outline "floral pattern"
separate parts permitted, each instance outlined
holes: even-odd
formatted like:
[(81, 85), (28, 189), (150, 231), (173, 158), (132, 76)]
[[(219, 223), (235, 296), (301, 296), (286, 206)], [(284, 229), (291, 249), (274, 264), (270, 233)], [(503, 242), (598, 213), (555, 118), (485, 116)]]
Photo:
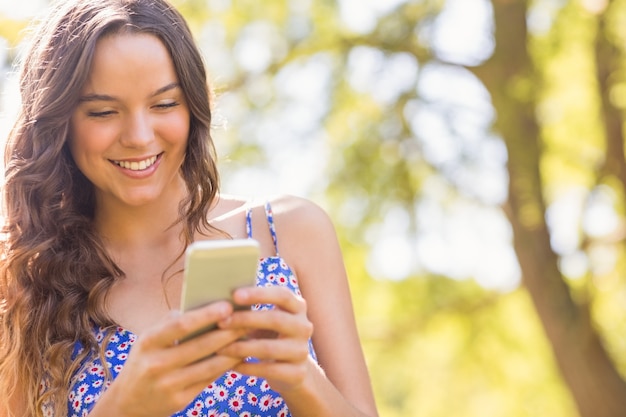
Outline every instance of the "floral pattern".
[[(290, 413), (284, 399), (272, 389), (266, 380), (232, 371), (229, 371), (209, 385), (183, 410), (171, 417), (288, 417)], [(119, 326), (113, 333), (104, 328), (94, 328), (99, 345), (106, 343), (105, 362), (103, 365), (97, 355), (91, 356), (72, 379), (67, 405), (69, 417), (85, 417), (111, 382), (105, 382), (105, 366), (109, 370), (114, 380), (122, 369), (130, 351), (137, 338), (133, 333)], [(267, 202), (265, 209), (270, 229), (276, 249), (276, 256), (261, 258), (257, 274), (257, 286), (269, 286), (278, 285), (287, 287), (300, 296), (298, 283), (293, 271), (278, 254), (277, 244), (271, 208)], [(248, 210), (246, 223), (249, 237), (252, 237), (250, 212)], [(270, 305), (255, 305), (252, 309), (263, 310), (274, 308)], [(316, 360), (313, 344), (309, 341), (310, 355)], [(49, 407), (44, 407), (44, 415), (51, 415)], [(80, 352), (81, 346), (77, 344), (76, 353)]]

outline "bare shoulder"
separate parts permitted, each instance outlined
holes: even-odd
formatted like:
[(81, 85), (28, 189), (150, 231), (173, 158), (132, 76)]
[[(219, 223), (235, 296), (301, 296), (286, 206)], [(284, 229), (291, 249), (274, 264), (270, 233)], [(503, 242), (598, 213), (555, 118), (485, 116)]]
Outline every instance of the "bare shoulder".
[(320, 262), (330, 266), (343, 275), (343, 265), (341, 251), (333, 222), (327, 212), (319, 205), (307, 199), (289, 195), (283, 195), (270, 200), (274, 214), (274, 222), (279, 243), (281, 254), (296, 272), (302, 285), (306, 287), (310, 279), (319, 282), (325, 279), (338, 278), (335, 273), (331, 274), (320, 272)]
[(271, 199), (270, 200), (271, 205), (277, 227), (281, 227), (288, 234), (298, 234), (309, 231), (315, 231), (319, 232), (330, 231), (334, 232), (334, 228), (330, 217), (322, 207), (308, 199), (291, 195), (282, 195)]

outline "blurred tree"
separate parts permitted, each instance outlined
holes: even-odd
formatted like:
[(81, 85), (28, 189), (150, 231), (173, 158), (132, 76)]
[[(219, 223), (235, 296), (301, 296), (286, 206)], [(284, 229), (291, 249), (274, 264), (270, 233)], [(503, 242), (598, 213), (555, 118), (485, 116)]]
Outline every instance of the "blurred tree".
[[(505, 140), (508, 152), (509, 190), (507, 204), (507, 213), (514, 231), (514, 245), (522, 271), (524, 286), (529, 292), (553, 351), (560, 370), (576, 402), (581, 416), (614, 416), (626, 414), (626, 384), (606, 350), (593, 322), (587, 299), (585, 303), (576, 302), (559, 268), (559, 258), (551, 246), (549, 229), (546, 220), (546, 204), (544, 196), (547, 186), (542, 173), (543, 151), (538, 106), (545, 81), (542, 72), (536, 66), (549, 63), (545, 60), (533, 60), (527, 28), (528, 2), (493, 0), (495, 27), (495, 52), (488, 61), (474, 70), (490, 92), (497, 115), (495, 127)], [(620, 183), (620, 194), (624, 188), (624, 153), (621, 111), (614, 106), (610, 97), (612, 79), (618, 69), (617, 62), (624, 59), (607, 37), (606, 15), (600, 14), (595, 28), (582, 28), (595, 31), (595, 43), (588, 44), (590, 65), (596, 67), (596, 85), (603, 128), (601, 133), (606, 143), (606, 158), (594, 174), (595, 184), (605, 181), (607, 175), (615, 176)], [(583, 13), (575, 3), (565, 7), (563, 13)]]

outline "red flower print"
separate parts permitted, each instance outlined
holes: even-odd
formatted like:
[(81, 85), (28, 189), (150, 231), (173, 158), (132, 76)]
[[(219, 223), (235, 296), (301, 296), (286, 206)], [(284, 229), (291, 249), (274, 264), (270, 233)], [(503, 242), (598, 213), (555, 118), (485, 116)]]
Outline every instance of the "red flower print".
[(210, 396), (205, 399), (205, 403), (206, 407), (211, 407), (215, 405), (216, 403), (215, 398), (211, 396)]
[(262, 397), (259, 403), (259, 407), (262, 411), (266, 411), (271, 407), (273, 399), (271, 395), (266, 395)]
[(249, 393), (248, 396), (248, 403), (254, 406), (256, 406), (258, 403), (258, 397), (252, 393)]
[(215, 390), (214, 394), (217, 401), (224, 401), (228, 396), (228, 392), (225, 388), (221, 387), (219, 387)]
[(229, 400), (229, 408), (234, 411), (237, 412), (242, 409), (243, 405), (243, 402), (241, 398), (239, 397), (234, 397)]
[(103, 368), (99, 365), (95, 365), (90, 368), (89, 372), (93, 375), (99, 374), (99, 373), (102, 369)]

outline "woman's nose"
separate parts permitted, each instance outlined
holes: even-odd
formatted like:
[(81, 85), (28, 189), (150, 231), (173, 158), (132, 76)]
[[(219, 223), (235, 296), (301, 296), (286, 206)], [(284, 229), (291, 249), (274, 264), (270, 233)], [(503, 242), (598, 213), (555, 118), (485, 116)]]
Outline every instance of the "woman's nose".
[(154, 138), (154, 132), (150, 116), (144, 112), (137, 112), (129, 115), (120, 139), (121, 142), (124, 146), (137, 148), (145, 146), (151, 142)]

